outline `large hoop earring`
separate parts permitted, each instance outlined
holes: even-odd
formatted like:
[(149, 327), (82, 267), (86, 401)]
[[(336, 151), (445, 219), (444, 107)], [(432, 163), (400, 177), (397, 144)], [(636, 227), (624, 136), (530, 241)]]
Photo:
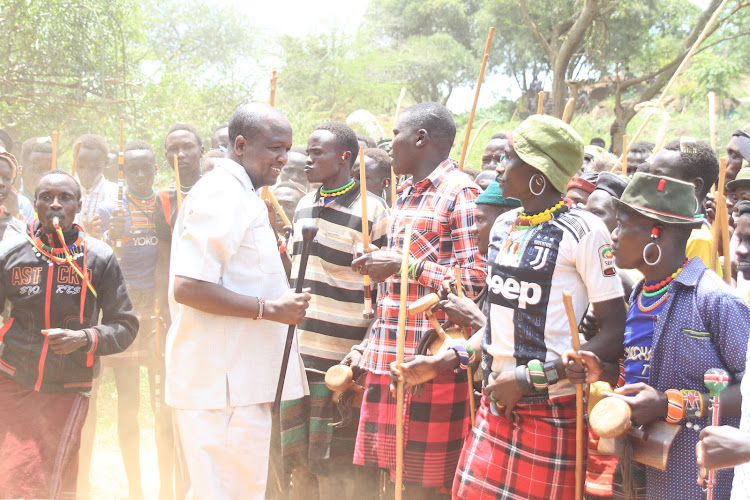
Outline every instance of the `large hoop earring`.
[(699, 212), (700, 206), (700, 202), (697, 197), (695, 199), (696, 203), (696, 207), (694, 213), (694, 214), (698, 214)]
[[(656, 266), (660, 261), (662, 256), (662, 252), (659, 246), (655, 241), (651, 241), (649, 244), (644, 247), (643, 252), (643, 259), (646, 264), (650, 266)], [(654, 245), (658, 251), (658, 256), (656, 260), (652, 262), (648, 261), (646, 256), (648, 249), (652, 245)]]
[[(546, 180), (542, 175), (538, 174), (534, 174), (529, 180), (529, 189), (532, 195), (537, 196), (541, 195), (545, 190), (546, 188)], [(536, 180), (534, 179), (538, 179), (541, 178), (542, 180), (542, 186), (539, 192), (534, 192), (532, 187), (532, 183)]]

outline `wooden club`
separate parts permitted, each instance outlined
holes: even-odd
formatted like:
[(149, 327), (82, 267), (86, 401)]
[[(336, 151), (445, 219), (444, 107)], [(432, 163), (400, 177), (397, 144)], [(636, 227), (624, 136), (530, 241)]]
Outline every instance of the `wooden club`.
[[(583, 404), (583, 385), (576, 383), (576, 463), (575, 476), (576, 480), (575, 491), (575, 500), (581, 500), (583, 497), (583, 447), (584, 443), (583, 426), (584, 407)], [(578, 329), (578, 322), (575, 317), (572, 299), (572, 294), (568, 291), (563, 291), (563, 301), (568, 319), (572, 340), (573, 350), (578, 351), (581, 349)]]

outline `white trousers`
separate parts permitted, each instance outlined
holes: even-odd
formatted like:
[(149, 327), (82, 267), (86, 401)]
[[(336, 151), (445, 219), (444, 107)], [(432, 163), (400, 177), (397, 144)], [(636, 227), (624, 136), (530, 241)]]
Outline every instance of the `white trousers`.
[(187, 499), (206, 500), (264, 499), (268, 468), (272, 422), (271, 403), (238, 407), (230, 407), (220, 410), (193, 410), (175, 409), (176, 420), (190, 480), (190, 488), (187, 495)]

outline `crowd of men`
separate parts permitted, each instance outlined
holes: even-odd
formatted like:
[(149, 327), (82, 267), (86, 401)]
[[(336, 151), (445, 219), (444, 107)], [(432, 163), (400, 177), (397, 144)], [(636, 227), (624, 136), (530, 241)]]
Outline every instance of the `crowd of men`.
[[(699, 499), (710, 477), (714, 498), (750, 498), (750, 382), (744, 384), (750, 319), (750, 135), (738, 129), (727, 146), (726, 220), (716, 220), (719, 158), (706, 142), (690, 139), (671, 141), (661, 148), (639, 141), (627, 153), (627, 175), (599, 138), (587, 145), (571, 126), (550, 116), (532, 115), (511, 132), (493, 134), (481, 157), (481, 169), (461, 168), (449, 156), (457, 133), (454, 118), (443, 105), (427, 102), (407, 108), (395, 121), (392, 140), (380, 145), (341, 122), (323, 122), (296, 148), (291, 124), (280, 110), (261, 104), (245, 104), (213, 132), (208, 152), (199, 131), (187, 124), (172, 125), (159, 146), (134, 139), (112, 153), (104, 137), (88, 134), (75, 140), (74, 173), (56, 169), (50, 138), (30, 138), (18, 147), (0, 130), (0, 297), (6, 305), (0, 335), (0, 498), (88, 498), (90, 478), (99, 470), (92, 457), (99, 385), (103, 371), (112, 371), (117, 389), (117, 429), (130, 498), (142, 498), (139, 414), (141, 366), (147, 369), (156, 433), (160, 498), (392, 498), (397, 465), (397, 420), (404, 420), (403, 495), (407, 498), (571, 499), (576, 489), (576, 385), (590, 383), (589, 411), (605, 400), (622, 400), (630, 408), (630, 425), (645, 432), (666, 422), (673, 430), (660, 467), (641, 461), (636, 437), (621, 438), (615, 453), (591, 430), (587, 441), (585, 489), (587, 498)], [(727, 388), (721, 394), (721, 427), (712, 426), (704, 373), (715, 367), (727, 372)], [(583, 346), (574, 350), (562, 293), (569, 291)], [(162, 155), (179, 179), (156, 192), (153, 184)], [(403, 317), (403, 308), (434, 294), (433, 309)], [(714, 226), (729, 225), (730, 251), (722, 255)], [(339, 391), (326, 375), (343, 365), (351, 370)], [(402, 381), (407, 388), (399, 415), (396, 385)], [(723, 279), (722, 262), (731, 261), (731, 279)], [(406, 361), (398, 363), (400, 336)]]

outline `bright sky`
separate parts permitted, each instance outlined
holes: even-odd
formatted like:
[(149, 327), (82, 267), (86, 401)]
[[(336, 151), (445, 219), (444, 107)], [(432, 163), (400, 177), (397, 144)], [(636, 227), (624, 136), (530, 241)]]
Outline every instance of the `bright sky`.
[[(272, 36), (282, 34), (301, 36), (312, 33), (323, 33), (338, 29), (349, 33), (356, 33), (370, 0), (257, 0), (237, 3), (230, 0), (214, 0), (219, 3), (241, 7), (246, 11), (249, 23), (262, 31), (265, 36)], [(478, 106), (482, 107), (492, 104), (502, 97), (517, 97), (520, 93), (514, 81), (506, 77), (497, 75), (487, 75), (483, 84)], [(455, 89), (447, 106), (455, 113), (461, 113), (469, 110), (473, 101), (475, 83), (468, 87)], [(477, 66), (477, 77), (480, 70)]]

